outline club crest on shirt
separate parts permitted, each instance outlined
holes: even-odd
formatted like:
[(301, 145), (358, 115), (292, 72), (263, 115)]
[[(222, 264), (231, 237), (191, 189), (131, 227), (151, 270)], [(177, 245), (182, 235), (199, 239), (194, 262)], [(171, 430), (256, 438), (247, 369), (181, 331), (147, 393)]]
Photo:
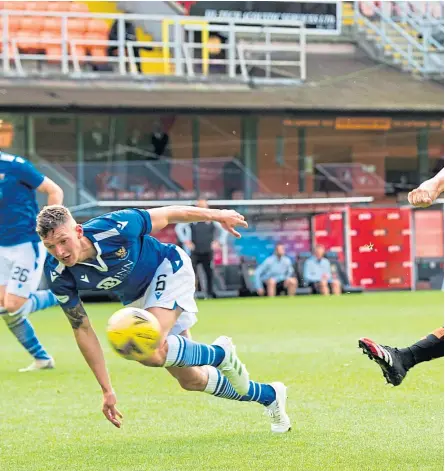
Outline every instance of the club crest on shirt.
[(126, 248), (124, 247), (122, 247), (116, 251), (115, 254), (118, 258), (123, 259), (124, 259), (128, 256), (128, 252)]
[(4, 173), (0, 173), (0, 181), (4, 180), (6, 175)]

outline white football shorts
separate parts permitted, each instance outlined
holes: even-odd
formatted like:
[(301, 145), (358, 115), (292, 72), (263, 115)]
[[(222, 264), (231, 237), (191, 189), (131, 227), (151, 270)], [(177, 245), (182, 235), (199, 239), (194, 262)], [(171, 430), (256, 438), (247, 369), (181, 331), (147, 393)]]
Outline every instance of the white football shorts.
[(46, 254), (46, 250), (42, 242), (28, 242), (12, 246), (0, 246), (0, 286), (6, 286), (6, 292), (20, 297), (27, 298), (38, 289), (42, 276)]
[(156, 271), (152, 281), (143, 296), (126, 307), (134, 307), (148, 310), (152, 307), (160, 307), (170, 309), (181, 308), (183, 311), (170, 333), (176, 335), (190, 328), (197, 322), (197, 318), (196, 314), (198, 311), (194, 296), (195, 292), (195, 276), (190, 257), (179, 247), (176, 248), (183, 262), (183, 266), (175, 273), (173, 271), (172, 262), (166, 258), (161, 264)]

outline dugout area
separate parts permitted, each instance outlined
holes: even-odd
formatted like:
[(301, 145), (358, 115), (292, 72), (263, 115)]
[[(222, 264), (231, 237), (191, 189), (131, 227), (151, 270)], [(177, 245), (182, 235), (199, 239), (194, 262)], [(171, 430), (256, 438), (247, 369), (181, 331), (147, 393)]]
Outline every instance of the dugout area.
[[(324, 245), (334, 273), (341, 280), (344, 293), (389, 290), (412, 290), (418, 288), (440, 288), (443, 278), (440, 273), (441, 255), (424, 248), (424, 225), (417, 212), (407, 207), (370, 207), (368, 202), (357, 204), (333, 204), (326, 200), (322, 205), (300, 199), (300, 204), (291, 204), (282, 200), (274, 204), (257, 201), (241, 201), (232, 206), (246, 216), (250, 228), (242, 232), (242, 239), (228, 238), (228, 243), (221, 251), (215, 253), (214, 262), (215, 291), (218, 298), (226, 298), (244, 296), (256, 296), (253, 280), (256, 266), (272, 253), (277, 242), (284, 245), (288, 256), (292, 259), (299, 284), (297, 295), (308, 295), (311, 291), (303, 281), (303, 266), (313, 247), (318, 244)], [(121, 201), (116, 207), (109, 202), (98, 202), (97, 204), (72, 208), (74, 216), (81, 222), (109, 211), (130, 206)], [(153, 236), (166, 243), (178, 243), (173, 224)], [(206, 282), (202, 267), (198, 267), (197, 298), (205, 298)], [(84, 299), (117, 300), (111, 293), (105, 291), (100, 293), (82, 292)], [(439, 222), (443, 220), (443, 211), (437, 206), (425, 213), (429, 219), (434, 218)], [(142, 202), (138, 202), (138, 207), (150, 207)], [(218, 202), (209, 201), (211, 206), (218, 207)], [(417, 247), (423, 246), (421, 253)], [(421, 244), (416, 244), (416, 240), (420, 240)]]

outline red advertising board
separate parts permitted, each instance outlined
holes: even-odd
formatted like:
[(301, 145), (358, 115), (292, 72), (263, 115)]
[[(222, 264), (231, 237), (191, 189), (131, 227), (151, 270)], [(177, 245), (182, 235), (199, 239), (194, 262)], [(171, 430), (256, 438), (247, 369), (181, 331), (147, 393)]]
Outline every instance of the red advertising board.
[(353, 208), (348, 211), (350, 234), (350, 258), (351, 264), (350, 277), (353, 285), (360, 286), (368, 290), (377, 289), (410, 289), (412, 284), (411, 223), (411, 209), (389, 208), (379, 208), (369, 209)]
[(343, 212), (333, 212), (331, 213), (318, 214), (312, 217), (312, 227), (315, 245), (320, 244), (324, 246), (327, 251), (335, 252), (342, 263), (344, 260), (344, 233)]

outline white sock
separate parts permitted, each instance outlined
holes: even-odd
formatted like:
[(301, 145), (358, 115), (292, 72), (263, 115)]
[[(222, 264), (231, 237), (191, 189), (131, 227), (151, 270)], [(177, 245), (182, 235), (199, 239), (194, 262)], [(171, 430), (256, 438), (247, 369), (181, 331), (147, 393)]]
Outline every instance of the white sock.
[(217, 386), (219, 377), (218, 372), (218, 371), (215, 367), (209, 366), (207, 364), (206, 369), (207, 367), (208, 377), (208, 382), (204, 391), (205, 392), (209, 394), (214, 394), (216, 391)]
[(176, 363), (180, 347), (180, 342), (179, 338), (175, 335), (168, 335), (167, 338), (168, 349), (166, 359), (164, 366), (165, 367), (169, 367)]

